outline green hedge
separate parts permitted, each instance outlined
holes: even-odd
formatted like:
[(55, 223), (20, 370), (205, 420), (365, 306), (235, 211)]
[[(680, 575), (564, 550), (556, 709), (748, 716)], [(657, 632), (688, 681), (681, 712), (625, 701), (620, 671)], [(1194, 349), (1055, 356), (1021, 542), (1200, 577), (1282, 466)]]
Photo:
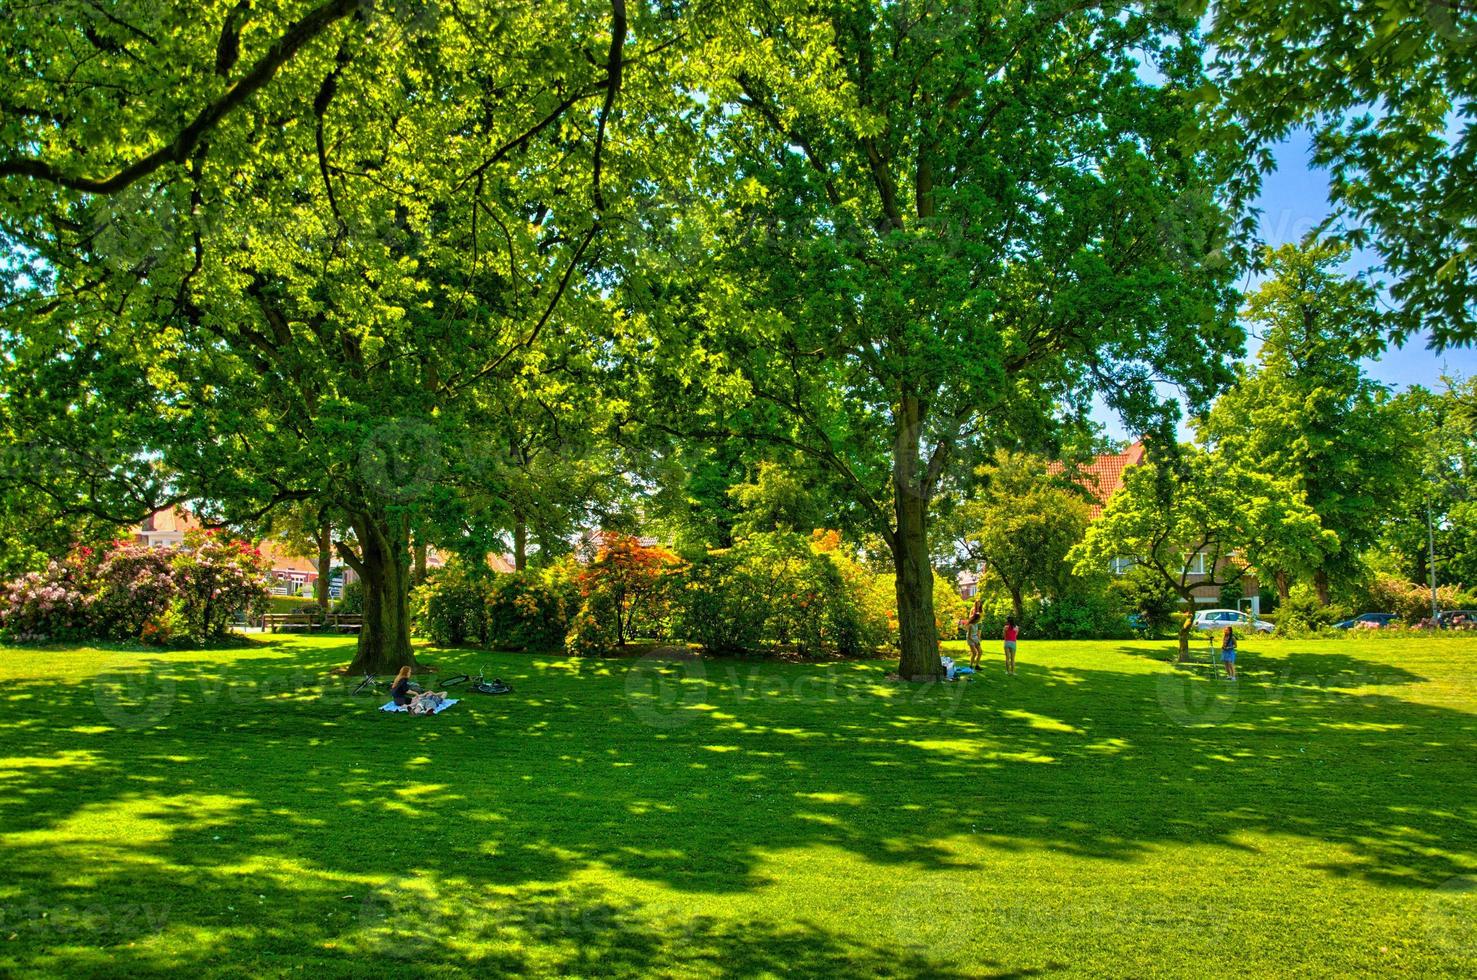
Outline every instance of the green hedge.
[(569, 624), (570, 608), (563, 586), (546, 582), (538, 572), (501, 574), (469, 568), (456, 561), (432, 572), (427, 582), (412, 591), (410, 612), (413, 632), (441, 646), (473, 645), (501, 649), (548, 649), (562, 644)]
[(561, 591), (544, 582), (537, 573), (523, 572), (498, 575), (488, 584), (484, 592), (486, 613), (486, 639), (491, 646), (498, 649), (545, 649), (559, 646), (564, 640), (569, 621), (569, 612), (566, 600)]
[(271, 595), (268, 599), (266, 609), (267, 613), (293, 613), (309, 611), (316, 608), (316, 602), (312, 597)]
[(888, 621), (871, 600), (877, 585), (873, 577), (840, 551), (817, 551), (808, 539), (798, 534), (778, 532), (750, 536), (731, 548), (696, 558), (682, 575), (676, 599), (678, 635), (716, 654), (753, 654), (783, 647), (811, 657), (829, 653), (853, 656), (874, 651), (888, 640)]

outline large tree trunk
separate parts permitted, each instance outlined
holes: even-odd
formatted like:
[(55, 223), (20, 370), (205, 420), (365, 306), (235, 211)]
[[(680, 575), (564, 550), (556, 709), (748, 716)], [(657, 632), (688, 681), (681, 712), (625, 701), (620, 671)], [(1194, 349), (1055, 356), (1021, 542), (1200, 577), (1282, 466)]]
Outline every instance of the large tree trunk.
[(1277, 592), (1279, 605), (1284, 604), (1288, 601), (1290, 594), (1290, 577), (1286, 571), (1276, 571), (1275, 576), (1276, 590)]
[(1320, 568), (1315, 574), (1314, 581), (1319, 602), (1322, 607), (1326, 607), (1330, 605), (1330, 584), (1328, 574), (1326, 570)]
[(331, 526), (325, 522), (316, 531), (317, 559), (317, 578), (314, 585), (314, 594), (321, 615), (326, 616), (329, 610), (332, 553)]
[(1023, 594), (1022, 590), (1020, 586), (1011, 586), (1009, 590), (1011, 595), (1014, 618), (1018, 625), (1022, 622), (1024, 617)]
[(514, 529), (514, 566), (516, 571), (521, 572), (526, 569), (528, 536), (527, 524), (520, 516), (515, 520)]
[(932, 568), (927, 538), (927, 519), (928, 503), (919, 466), (919, 441), (922, 425), (922, 410), (917, 398), (904, 397), (900, 406), (899, 430), (894, 452), (893, 488), (896, 528), (891, 541), (896, 577), (895, 581), (900, 637), (899, 676), (919, 680), (941, 676), (937, 627), (934, 616)]
[(408, 595), (410, 584), (409, 537), (403, 521), (380, 514), (356, 515), (353, 524), (360, 551), (355, 559), (345, 554), (362, 580), (364, 596), (363, 622), (356, 654), (349, 671), (376, 674), (395, 673), (401, 666), (416, 665), (409, 634)]
[(413, 561), (412, 584), (417, 585), (424, 584), (427, 578), (427, 545), (418, 532), (416, 536), (413, 554)]
[(1175, 588), (1176, 593), (1185, 604), (1185, 611), (1180, 620), (1178, 635), (1178, 647), (1177, 658), (1178, 662), (1183, 663), (1189, 661), (1189, 652), (1190, 638), (1194, 628), (1194, 621), (1196, 614), (1196, 606), (1193, 588), (1187, 588), (1181, 585)]

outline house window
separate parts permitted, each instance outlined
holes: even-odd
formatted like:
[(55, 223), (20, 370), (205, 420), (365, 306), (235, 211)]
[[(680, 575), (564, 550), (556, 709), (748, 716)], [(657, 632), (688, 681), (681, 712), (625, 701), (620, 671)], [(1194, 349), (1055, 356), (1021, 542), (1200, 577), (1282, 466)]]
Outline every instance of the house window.
[(1110, 569), (1114, 575), (1123, 575), (1136, 564), (1132, 558), (1115, 557), (1110, 561)]
[(1202, 575), (1206, 574), (1205, 554), (1201, 553), (1197, 553), (1186, 558), (1186, 573), (1192, 575)]

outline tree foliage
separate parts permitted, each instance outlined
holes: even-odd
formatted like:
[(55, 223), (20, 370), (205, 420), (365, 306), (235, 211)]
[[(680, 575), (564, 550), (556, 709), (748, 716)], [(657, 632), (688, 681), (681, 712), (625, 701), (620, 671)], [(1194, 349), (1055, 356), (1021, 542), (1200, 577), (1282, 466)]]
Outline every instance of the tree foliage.
[(1477, 378), (1452, 378), (1435, 390), (1414, 386), (1392, 399), (1391, 409), (1408, 440), (1402, 477), (1380, 523), (1380, 537), (1376, 549), (1394, 560), (1390, 570), (1413, 582), (1429, 583), (1431, 548), (1434, 544), (1437, 578), (1440, 585), (1477, 584)]
[(707, 93), (701, 134), (710, 142), (694, 163), (700, 182), (677, 182), (651, 211), (665, 237), (626, 278), (626, 303), (651, 329), (655, 345), (629, 351), (644, 369), (651, 412), (687, 435), (746, 439), (802, 452), (833, 474), (841, 493), (894, 560), (902, 635), (901, 674), (929, 675), (938, 671), (929, 561), (929, 508), (949, 474), (969, 471), (984, 450), (1020, 439), (1049, 442), (1056, 418), (1086, 407), (1094, 389), (1145, 428), (1168, 421), (1152, 380), (1173, 377), (1195, 402), (1206, 399), (1223, 377), (1219, 356), (1241, 346), (1229, 303), (1235, 248), (1218, 202), (1228, 160), (1241, 150), (1200, 129), (1187, 96), (1204, 81), (1194, 22), (1165, 4), (1103, 10), (1060, 1), (1030, 6), (983, 2), (944, 4), (769, 5), (735, 11), (693, 68)]
[[(1246, 570), (1315, 564), (1321, 555), (1338, 547), (1337, 535), (1323, 528), (1293, 481), (1274, 477), (1225, 456), (1183, 445), (1174, 456), (1150, 460), (1125, 472), (1123, 486), (1111, 499), (1070, 556), (1080, 574), (1100, 573), (1114, 558), (1129, 559), (1146, 573), (1156, 575), (1193, 609), (1196, 588), (1216, 590), (1240, 578)], [(1189, 622), (1181, 625), (1179, 641), (1182, 658), (1188, 651)]]
[(254, 5), (219, 0), (182, 19), (169, 5), (35, 5), (15, 10), (2, 39), (6, 97), (0, 177), (0, 227), (11, 256), (3, 322), (7, 425), (48, 449), (59, 463), (34, 478), (67, 507), (134, 520), (161, 503), (189, 499), (215, 520), (249, 521), (295, 500), (329, 508), (346, 529), (336, 548), (365, 583), (365, 622), (355, 665), (381, 671), (412, 660), (406, 612), (410, 535), (438, 522), (449, 539), (470, 533), (455, 502), (466, 488), (496, 477), (485, 447), (507, 445), (496, 408), (529, 397), (597, 356), (596, 325), (610, 316), (591, 268), (599, 238), (617, 238), (610, 207), (638, 175), (626, 162), (646, 144), (617, 117), (618, 93), (640, 103), (643, 74), (633, 68), (662, 46), (661, 15), (639, 11), (644, 42), (630, 42), (625, 4), (375, 4), (352, 0)]
[(1399, 309), (1390, 324), (1396, 338), (1430, 336), (1437, 345), (1468, 344), (1477, 338), (1477, 146), (1477, 130), (1470, 123), (1477, 106), (1477, 8), (1460, 0), (1363, 0), (1329, 4), (1314, 0), (1218, 0), (1190, 6), (1214, 9), (1209, 36), (1214, 55), (1213, 82), (1201, 90), (1206, 101), (1240, 123), (1263, 148), (1247, 172), (1249, 188), (1273, 162), (1266, 145), (1306, 126), (1312, 133), (1315, 163), (1327, 168), (1331, 177), (1329, 230), (1355, 246), (1373, 245)]
[(1024, 618), (1024, 598), (1033, 593), (1059, 600), (1070, 591), (1073, 568), (1065, 557), (1087, 532), (1089, 507), (1081, 491), (1052, 469), (1045, 458), (1025, 454), (1001, 453), (992, 464), (982, 468), (983, 491), (961, 507), (961, 523), (966, 533), (965, 547), (971, 557), (987, 566), (1011, 596), (1015, 617)]
[(650, 625), (664, 620), (670, 613), (670, 589), (674, 574), (683, 566), (680, 558), (662, 546), (643, 543), (633, 536), (605, 532), (600, 537), (597, 554), (579, 576), (583, 605), (575, 620), (596, 619), (601, 630), (607, 630), (615, 645), (622, 646), (635, 637), (638, 625)]
[(1322, 600), (1328, 601), (1330, 581), (1355, 577), (1362, 552), (1378, 538), (1383, 516), (1411, 478), (1414, 443), (1398, 412), (1392, 410), (1387, 391), (1364, 374), (1360, 359), (1380, 347), (1383, 331), (1372, 288), (1335, 271), (1347, 250), (1337, 246), (1311, 243), (1284, 246), (1268, 253), (1266, 262), (1272, 275), (1248, 300), (1244, 315), (1263, 342), (1255, 365), (1241, 368), (1235, 385), (1220, 398), (1199, 426), (1199, 434), (1237, 469), (1256, 469), (1288, 482), (1301, 493), (1324, 527), (1339, 539), (1335, 549), (1307, 553), (1316, 560), (1311, 566), (1269, 567), (1268, 572), (1315, 577)]

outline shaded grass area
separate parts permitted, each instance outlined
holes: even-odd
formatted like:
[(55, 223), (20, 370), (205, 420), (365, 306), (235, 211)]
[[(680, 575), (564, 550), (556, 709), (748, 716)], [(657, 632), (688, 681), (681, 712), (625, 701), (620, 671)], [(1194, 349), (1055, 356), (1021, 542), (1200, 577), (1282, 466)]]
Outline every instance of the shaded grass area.
[(1247, 641), (1237, 686), (1167, 662), (1173, 642), (1023, 643), (1018, 677), (1005, 677), (996, 657), (972, 684), (913, 686), (884, 683), (885, 663), (794, 664), (645, 659), (603, 660), (452, 650), (425, 651), (443, 675), (484, 670), (513, 684), (512, 696), (474, 696), (434, 719), (385, 714), (330, 670), (351, 656), (352, 637), (274, 636), (221, 652), (0, 649), (0, 846), (0, 975), (410, 975), (949, 976), (1370, 974), (1471, 975), (1477, 950), (1476, 645), (1464, 639)]

